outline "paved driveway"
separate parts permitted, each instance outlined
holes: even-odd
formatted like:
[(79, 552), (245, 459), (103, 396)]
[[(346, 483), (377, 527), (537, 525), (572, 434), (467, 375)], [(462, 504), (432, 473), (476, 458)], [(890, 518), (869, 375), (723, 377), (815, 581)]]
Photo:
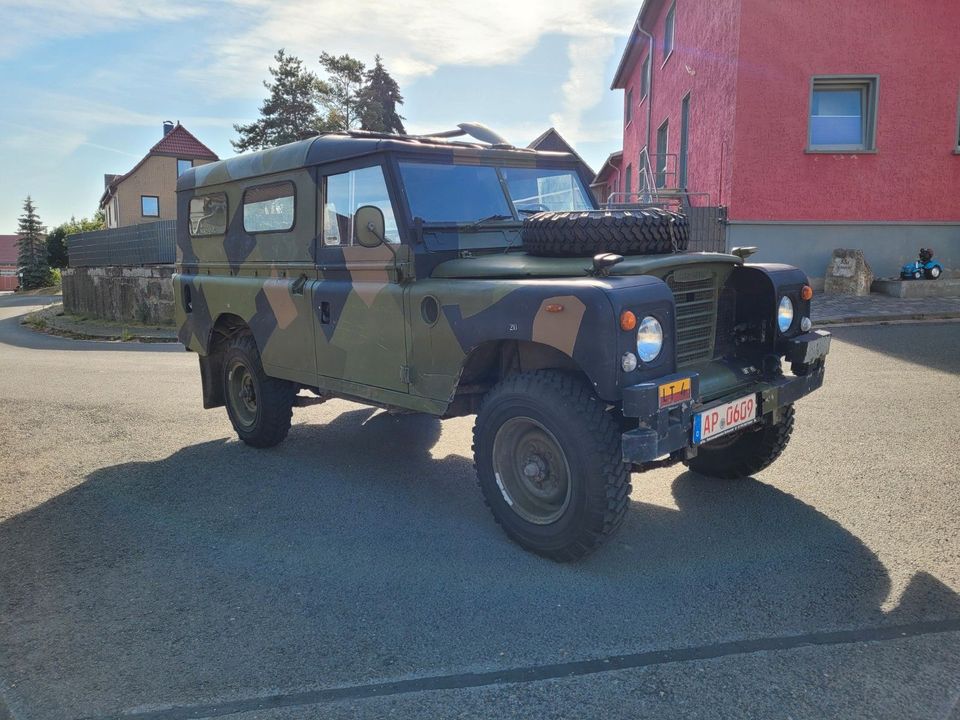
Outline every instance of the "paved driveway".
[(15, 317), (43, 299), (0, 297), (0, 718), (236, 718), (527, 717), (568, 718), (960, 718), (960, 449), (960, 323), (839, 328), (824, 390), (800, 402), (796, 437), (779, 463), (749, 481), (717, 484), (677, 468), (634, 476), (631, 513), (616, 540), (583, 563), (557, 566), (511, 545), (491, 519), (475, 488), (469, 450), (471, 420), (388, 415), (339, 400), (298, 412), (288, 441), (273, 451), (253, 451), (234, 440), (223, 411), (201, 411), (196, 358), (175, 346), (73, 342), (19, 328)]

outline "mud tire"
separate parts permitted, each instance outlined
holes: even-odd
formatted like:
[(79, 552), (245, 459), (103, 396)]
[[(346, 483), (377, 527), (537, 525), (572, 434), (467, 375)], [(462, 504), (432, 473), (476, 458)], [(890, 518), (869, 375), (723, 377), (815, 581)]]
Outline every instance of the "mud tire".
[[(271, 377), (265, 374), (256, 342), (250, 333), (244, 332), (231, 337), (224, 353), (222, 377), (224, 399), (228, 416), (239, 438), (248, 445), (259, 448), (269, 448), (277, 445), (285, 439), (291, 426), (293, 406), (298, 387), (292, 382)], [(231, 385), (246, 385), (253, 394), (253, 402), (245, 402), (231, 389)], [(239, 381), (237, 375), (243, 376)]]
[(685, 251), (688, 247), (689, 233), (686, 215), (655, 208), (620, 210), (573, 212), (542, 212), (524, 219), (522, 233), (523, 245), (526, 252), (532, 255), (554, 257), (591, 257), (600, 253), (612, 253), (623, 255), (666, 254)]
[[(590, 387), (580, 377), (556, 371), (542, 370), (514, 375), (503, 380), (487, 393), (476, 420), (473, 446), (478, 482), (484, 500), (509, 537), (523, 548), (550, 559), (562, 562), (580, 559), (604, 543), (622, 524), (629, 504), (630, 470), (621, 457), (620, 428)], [(565, 461), (568, 492), (568, 500), (556, 519), (547, 523), (530, 522), (515, 511), (495, 473), (495, 466), (502, 468), (497, 439), (502, 428), (510, 427), (510, 422), (532, 420), (555, 439)]]
[(683, 461), (690, 469), (704, 476), (726, 480), (730, 480), (748, 477), (766, 468), (779, 458), (789, 441), (794, 427), (795, 411), (792, 403), (783, 409), (780, 421), (772, 425), (763, 424), (740, 432), (729, 438), (722, 437), (701, 446), (696, 457)]

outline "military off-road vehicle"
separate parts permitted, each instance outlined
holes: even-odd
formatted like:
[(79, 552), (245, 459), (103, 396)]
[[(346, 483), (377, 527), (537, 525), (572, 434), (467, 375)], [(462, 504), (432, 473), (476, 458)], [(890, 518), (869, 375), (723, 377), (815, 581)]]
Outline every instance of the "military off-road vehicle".
[(761, 471), (782, 453), (794, 425), (794, 401), (821, 386), (830, 334), (810, 329), (808, 278), (792, 266), (745, 263), (746, 250), (734, 254), (689, 252), (685, 215), (654, 208), (598, 210), (574, 155), (515, 148), (481, 125), (463, 124), (458, 131), (428, 136), (334, 133), (189, 169), (178, 180), (178, 270), (175, 285), (180, 340), (198, 355), (204, 408), (224, 406), (241, 441), (256, 447), (272, 447), (286, 438), (294, 407), (340, 397), (392, 410), (450, 417), (477, 414), (472, 447), (481, 491), (498, 522), (519, 545), (555, 560), (579, 559), (600, 544), (622, 524), (629, 502), (631, 471), (680, 461), (704, 476), (735, 479)]

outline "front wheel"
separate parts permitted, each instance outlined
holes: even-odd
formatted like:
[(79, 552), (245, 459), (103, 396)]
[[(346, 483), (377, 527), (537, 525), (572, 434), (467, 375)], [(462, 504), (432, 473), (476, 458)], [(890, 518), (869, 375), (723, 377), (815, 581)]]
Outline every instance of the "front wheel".
[(225, 403), (229, 418), (239, 438), (247, 444), (259, 448), (265, 448), (277, 445), (286, 437), (291, 425), (293, 403), (298, 388), (291, 382), (271, 377), (265, 374), (255, 341), (248, 332), (233, 336), (225, 352), (222, 378)]
[(616, 531), (624, 519), (629, 500), (629, 468), (621, 459), (620, 430), (602, 402), (581, 379), (555, 371), (538, 371), (510, 376), (488, 392), (478, 415), (474, 431), (474, 455), (480, 489), (494, 516), (510, 538), (528, 550), (557, 561), (569, 561), (588, 555)]
[(795, 412), (792, 404), (782, 408), (780, 421), (773, 424), (764, 424), (734, 433), (701, 446), (696, 456), (683, 462), (692, 470), (703, 475), (723, 479), (736, 479), (750, 476), (766, 468), (779, 458), (789, 441), (794, 425)]

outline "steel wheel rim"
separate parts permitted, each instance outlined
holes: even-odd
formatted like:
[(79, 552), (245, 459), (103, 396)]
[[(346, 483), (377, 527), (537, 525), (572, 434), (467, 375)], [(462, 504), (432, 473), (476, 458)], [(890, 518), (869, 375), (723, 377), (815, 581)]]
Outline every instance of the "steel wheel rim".
[(546, 525), (557, 521), (564, 513), (569, 505), (572, 493), (571, 475), (566, 456), (555, 436), (539, 422), (529, 417), (512, 417), (499, 427), (493, 443), (493, 465), (495, 480), (506, 503), (520, 517), (533, 524)]
[(251, 426), (255, 423), (258, 409), (257, 385), (253, 375), (247, 365), (239, 361), (234, 361), (229, 368), (227, 385), (232, 408), (239, 422), (245, 426)]

